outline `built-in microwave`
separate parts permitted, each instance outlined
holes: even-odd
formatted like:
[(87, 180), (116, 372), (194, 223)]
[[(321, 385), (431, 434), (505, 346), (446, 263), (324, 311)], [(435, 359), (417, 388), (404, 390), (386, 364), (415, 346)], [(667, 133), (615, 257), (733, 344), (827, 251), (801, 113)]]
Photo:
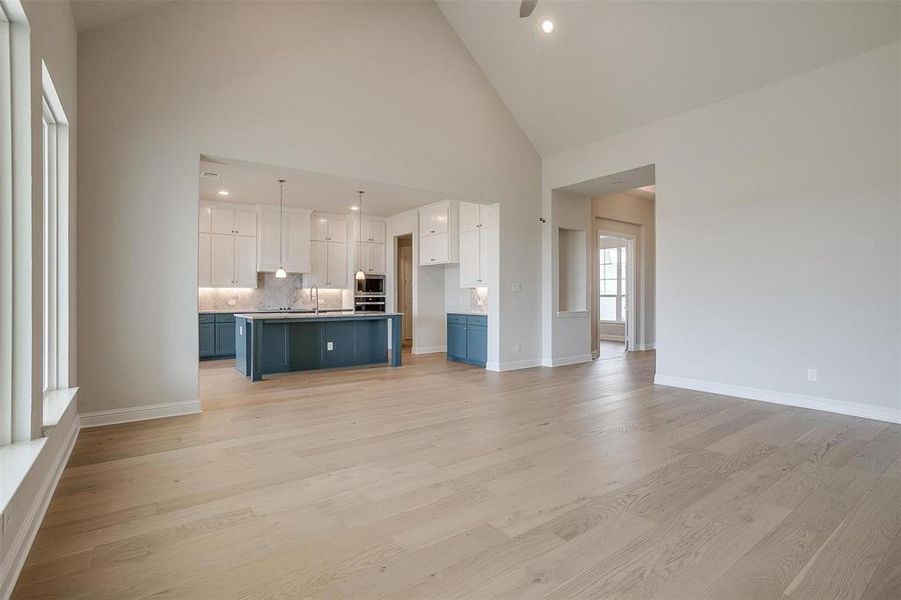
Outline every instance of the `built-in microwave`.
[(362, 280), (355, 280), (356, 286), (355, 291), (355, 295), (385, 295), (385, 275), (365, 275)]

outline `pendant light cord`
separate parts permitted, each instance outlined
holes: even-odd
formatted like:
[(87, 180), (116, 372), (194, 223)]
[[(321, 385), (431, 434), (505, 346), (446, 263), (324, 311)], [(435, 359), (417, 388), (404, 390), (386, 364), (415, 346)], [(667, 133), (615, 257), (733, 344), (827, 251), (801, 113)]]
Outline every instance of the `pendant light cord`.
[(284, 188), (285, 180), (279, 178), (280, 192), (280, 201), (279, 238), (280, 241), (279, 246), (280, 259), (279, 262), (279, 269), (283, 268), (283, 192)]
[(362, 200), (364, 192), (362, 191), (358, 191), (359, 198), (358, 203), (359, 212), (360, 216), (359, 215), (358, 252), (358, 264), (361, 271), (362, 269), (362, 217), (363, 215)]

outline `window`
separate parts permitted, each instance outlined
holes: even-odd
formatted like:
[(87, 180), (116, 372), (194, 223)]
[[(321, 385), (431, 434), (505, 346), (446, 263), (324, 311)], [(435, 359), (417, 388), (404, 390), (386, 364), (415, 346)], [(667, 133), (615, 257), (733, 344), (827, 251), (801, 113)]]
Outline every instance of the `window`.
[(0, 447), (10, 444), (13, 438), (12, 375), (12, 282), (13, 278), (12, 247), (12, 148), (12, 104), (11, 27), (2, 3), (0, 3)]
[(42, 135), (43, 222), (42, 226), (43, 272), (43, 334), (42, 338), (43, 390), (45, 397), (49, 392), (68, 387), (68, 250), (68, 132), (67, 121), (50, 75), (45, 64), (43, 68)]
[[(600, 266), (599, 281), (600, 285), (599, 312), (601, 321), (616, 322), (624, 322), (627, 313), (628, 299), (626, 282), (627, 256), (627, 250), (625, 246), (600, 248)], [(602, 238), (602, 242), (606, 240), (608, 246), (613, 240), (609, 238)]]

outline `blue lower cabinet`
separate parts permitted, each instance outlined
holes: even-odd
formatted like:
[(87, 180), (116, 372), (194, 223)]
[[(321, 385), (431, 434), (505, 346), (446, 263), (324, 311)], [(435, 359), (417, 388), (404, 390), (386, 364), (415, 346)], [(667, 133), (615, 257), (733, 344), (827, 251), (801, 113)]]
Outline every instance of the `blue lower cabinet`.
[(469, 315), (452, 313), (447, 315), (447, 355), (449, 359), (483, 367), (487, 364), (487, 315)]
[(201, 313), (199, 317), (199, 355), (201, 359), (218, 359), (235, 357), (236, 352), (235, 321), (235, 314), (223, 314)]
[(215, 323), (205, 323), (201, 322), (199, 325), (199, 354), (200, 358), (210, 358), (215, 356), (216, 347), (215, 340)]
[(235, 335), (235, 322), (229, 323), (216, 323), (216, 355), (228, 357), (235, 355), (236, 348), (235, 344), (236, 340)]
[(447, 356), (452, 359), (462, 361), (466, 359), (466, 347), (467, 329), (465, 324), (454, 323), (449, 321), (447, 324)]

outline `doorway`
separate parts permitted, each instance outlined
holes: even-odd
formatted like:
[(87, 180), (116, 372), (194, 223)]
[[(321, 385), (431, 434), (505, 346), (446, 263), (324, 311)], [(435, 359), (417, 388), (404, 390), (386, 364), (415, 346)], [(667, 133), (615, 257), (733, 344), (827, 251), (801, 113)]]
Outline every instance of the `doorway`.
[(634, 263), (634, 237), (610, 232), (600, 231), (598, 237), (598, 289), (597, 310), (598, 346), (598, 356), (602, 358), (620, 355), (624, 352), (634, 349)]
[(402, 344), (404, 348), (411, 348), (413, 337), (413, 244), (412, 233), (397, 237), (396, 275), (396, 311), (403, 313), (403, 340)]

